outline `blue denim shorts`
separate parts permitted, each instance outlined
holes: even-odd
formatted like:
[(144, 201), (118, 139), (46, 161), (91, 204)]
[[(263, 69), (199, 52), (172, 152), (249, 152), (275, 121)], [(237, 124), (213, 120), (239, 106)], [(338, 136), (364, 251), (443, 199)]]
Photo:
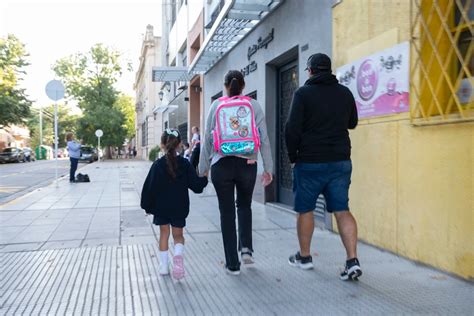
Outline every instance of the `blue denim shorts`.
[(294, 210), (299, 213), (304, 213), (309, 211), (313, 211), (316, 207), (316, 202), (319, 195), (323, 194), (326, 200), (327, 208), (328, 212), (346, 211), (349, 210), (348, 202), (349, 198), (348, 194), (351, 181), (352, 165), (351, 160), (343, 161), (323, 163), (296, 163), (293, 172), (294, 178), (293, 185), (293, 189), (295, 201)]

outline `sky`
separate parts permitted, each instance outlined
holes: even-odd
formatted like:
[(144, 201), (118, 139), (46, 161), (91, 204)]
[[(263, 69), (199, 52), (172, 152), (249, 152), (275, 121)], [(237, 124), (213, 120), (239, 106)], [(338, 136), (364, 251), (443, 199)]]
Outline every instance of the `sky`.
[(138, 67), (143, 34), (145, 33), (147, 24), (153, 25), (155, 35), (159, 36), (161, 32), (161, 0), (59, 0), (52, 1), (32, 0), (0, 0), (0, 36), (4, 37), (8, 34), (15, 34), (26, 46), (26, 50), (31, 55), (27, 58), (31, 64), (26, 70), (27, 74), (20, 86), (26, 89), (29, 96), (36, 106), (51, 103), (45, 93), (45, 87), (48, 81), (56, 78), (51, 69), (52, 65), (60, 58), (79, 52), (87, 52), (95, 43), (102, 43), (121, 52), (124, 58), (132, 62), (134, 71), (125, 74), (118, 82), (116, 87), (126, 94), (134, 96), (133, 85), (135, 76), (135, 72)]

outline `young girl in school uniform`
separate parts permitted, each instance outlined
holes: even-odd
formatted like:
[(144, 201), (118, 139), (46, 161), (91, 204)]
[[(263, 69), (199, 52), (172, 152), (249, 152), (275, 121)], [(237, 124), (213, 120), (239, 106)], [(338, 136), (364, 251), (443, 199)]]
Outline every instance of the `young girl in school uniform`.
[(160, 266), (159, 270), (161, 275), (169, 275), (168, 242), (170, 234), (170, 226), (174, 242), (174, 252), (172, 272), (173, 277), (177, 279), (183, 278), (185, 274), (183, 254), (184, 248), (184, 242), (183, 229), (186, 224), (186, 219), (189, 213), (189, 201), (188, 188), (197, 193), (201, 193), (208, 182), (207, 177), (198, 177), (195, 169), (188, 160), (178, 155), (177, 152), (181, 143), (181, 138), (179, 132), (174, 129), (166, 129), (163, 133), (161, 139), (161, 148), (165, 154), (163, 157), (153, 163), (143, 186), (141, 198), (141, 207), (145, 210), (147, 214), (154, 214), (153, 223), (160, 226), (160, 237), (159, 241), (160, 259)]

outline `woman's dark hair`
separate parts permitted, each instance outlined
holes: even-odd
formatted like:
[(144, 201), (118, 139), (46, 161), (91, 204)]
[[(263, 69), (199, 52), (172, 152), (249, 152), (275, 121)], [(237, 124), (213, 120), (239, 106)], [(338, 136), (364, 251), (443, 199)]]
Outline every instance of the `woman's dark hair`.
[(243, 75), (240, 71), (236, 70), (229, 70), (225, 76), (224, 80), (224, 84), (228, 89), (229, 87), (229, 97), (240, 95), (245, 85), (244, 77)]
[(181, 142), (181, 138), (179, 132), (175, 129), (166, 129), (163, 133), (161, 137), (161, 143), (163, 148), (164, 148), (168, 170), (169, 175), (174, 179), (176, 178), (177, 160), (176, 158), (177, 154), (177, 148)]

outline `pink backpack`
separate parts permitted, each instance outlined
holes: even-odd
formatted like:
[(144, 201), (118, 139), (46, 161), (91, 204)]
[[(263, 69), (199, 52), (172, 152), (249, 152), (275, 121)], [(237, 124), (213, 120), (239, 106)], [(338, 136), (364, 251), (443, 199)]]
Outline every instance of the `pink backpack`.
[(217, 106), (216, 113), (216, 125), (214, 130), (212, 131), (215, 150), (223, 155), (243, 155), (257, 153), (260, 146), (260, 139), (258, 130), (256, 126), (253, 106), (250, 101), (251, 97), (241, 96), (235, 96), (233, 97), (222, 97), (218, 99), (221, 103)]

